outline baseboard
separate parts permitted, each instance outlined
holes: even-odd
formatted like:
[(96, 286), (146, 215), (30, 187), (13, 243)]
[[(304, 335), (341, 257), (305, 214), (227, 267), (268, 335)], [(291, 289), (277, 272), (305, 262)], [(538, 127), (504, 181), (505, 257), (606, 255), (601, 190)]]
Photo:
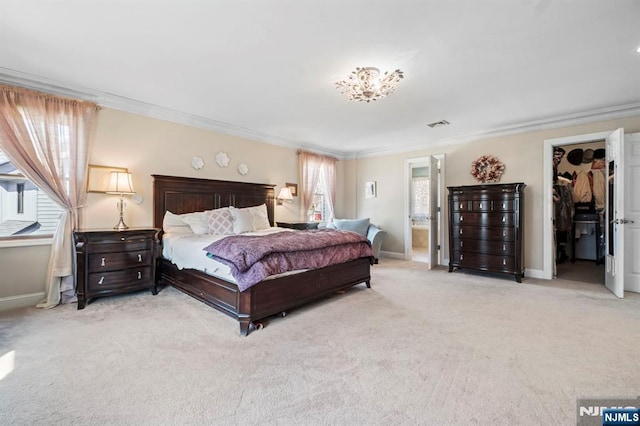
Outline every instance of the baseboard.
[(541, 279), (545, 279), (544, 272), (543, 270), (537, 269), (526, 269), (525, 267), (525, 278), (527, 277)]
[(405, 254), (403, 253), (392, 252), (384, 251), (380, 251), (380, 257), (391, 258), (396, 259), (405, 260)]
[(45, 292), (38, 292), (40, 293), (35, 293), (13, 296), (6, 297), (0, 298), (0, 311), (4, 311), (12, 309), (27, 307), (33, 307), (40, 302), (45, 298)]

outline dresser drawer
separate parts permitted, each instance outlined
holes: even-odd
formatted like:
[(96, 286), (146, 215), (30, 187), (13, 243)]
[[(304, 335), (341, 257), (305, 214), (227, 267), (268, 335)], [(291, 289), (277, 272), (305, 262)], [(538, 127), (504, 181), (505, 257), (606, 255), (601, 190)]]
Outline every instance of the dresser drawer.
[(454, 239), (454, 250), (458, 250), (461, 252), (471, 252), (501, 255), (514, 255), (514, 243), (512, 242), (491, 240), (469, 239)]
[(151, 284), (152, 278), (151, 267), (145, 266), (146, 267), (133, 268), (115, 271), (100, 273), (89, 273), (87, 285), (89, 291), (99, 291), (117, 289), (121, 289), (127, 287), (138, 286), (147, 286)]
[(89, 273), (101, 271), (105, 271), (140, 266), (151, 265), (153, 257), (153, 251), (149, 249), (145, 250), (141, 250), (118, 252), (106, 252), (89, 254), (88, 269)]
[(462, 267), (493, 270), (504, 271), (514, 271), (515, 261), (513, 256), (501, 255), (495, 255), (478, 253), (462, 252), (454, 250), (454, 261), (458, 266)]
[(457, 212), (453, 214), (453, 223), (461, 225), (466, 224), (478, 226), (512, 226), (514, 223), (514, 219), (513, 214), (507, 213), (498, 214), (484, 213), (465, 213)]
[(472, 201), (456, 197), (454, 197), (451, 203), (451, 207), (454, 212), (465, 212), (472, 211)]
[(506, 242), (515, 240), (515, 231), (514, 227), (497, 227), (491, 228), (487, 227), (467, 226), (454, 226), (452, 229), (453, 238), (458, 239), (462, 238), (467, 239), (495, 240), (500, 241), (504, 241)]

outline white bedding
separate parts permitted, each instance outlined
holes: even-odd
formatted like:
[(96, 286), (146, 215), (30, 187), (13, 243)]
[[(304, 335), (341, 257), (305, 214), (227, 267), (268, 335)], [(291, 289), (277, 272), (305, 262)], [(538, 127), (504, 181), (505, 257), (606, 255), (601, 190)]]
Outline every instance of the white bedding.
[[(205, 247), (218, 240), (226, 237), (229, 235), (189, 234), (165, 233), (162, 238), (163, 250), (163, 257), (175, 264), (178, 269), (195, 269), (210, 275), (235, 283), (236, 282), (228, 266), (206, 256)], [(271, 228), (253, 232), (248, 232), (241, 235), (266, 235), (278, 232), (290, 232), (295, 230), (285, 228), (271, 227)]]

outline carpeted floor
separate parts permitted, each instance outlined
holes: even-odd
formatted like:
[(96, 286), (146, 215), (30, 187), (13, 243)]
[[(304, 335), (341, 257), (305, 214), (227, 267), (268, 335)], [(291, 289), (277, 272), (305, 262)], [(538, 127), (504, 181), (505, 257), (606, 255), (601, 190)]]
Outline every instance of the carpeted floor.
[(266, 327), (243, 338), (235, 321), (169, 287), (155, 297), (145, 292), (96, 300), (81, 312), (71, 304), (45, 311), (32, 308), (0, 313), (0, 365), (7, 365), (12, 357), (14, 366), (0, 381), (0, 423), (4, 425), (221, 425), (390, 425), (575, 425), (577, 398), (636, 398), (640, 393), (640, 338), (640, 295), (629, 293), (620, 301), (602, 286), (562, 280), (545, 281), (525, 278), (522, 285), (508, 279), (441, 269), (428, 271), (422, 263), (383, 259), (372, 268), (372, 289), (359, 285), (350, 291), (290, 312), (285, 318), (275, 317), (266, 321)]

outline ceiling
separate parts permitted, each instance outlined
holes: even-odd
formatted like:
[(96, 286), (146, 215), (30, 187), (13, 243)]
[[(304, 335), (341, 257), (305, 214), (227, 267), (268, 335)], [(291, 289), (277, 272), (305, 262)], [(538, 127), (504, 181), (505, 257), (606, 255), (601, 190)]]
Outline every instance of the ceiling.
[[(136, 112), (275, 144), (311, 149), (346, 157), (394, 152), (509, 133), (640, 114), (640, 1), (636, 0), (321, 0), (56, 0), (0, 0), (0, 81), (94, 100), (104, 106)], [(406, 76), (393, 94), (375, 103), (349, 102), (333, 85), (358, 66), (375, 66), (386, 72), (401, 69)], [(427, 123), (449, 120), (450, 126), (430, 128)]]

